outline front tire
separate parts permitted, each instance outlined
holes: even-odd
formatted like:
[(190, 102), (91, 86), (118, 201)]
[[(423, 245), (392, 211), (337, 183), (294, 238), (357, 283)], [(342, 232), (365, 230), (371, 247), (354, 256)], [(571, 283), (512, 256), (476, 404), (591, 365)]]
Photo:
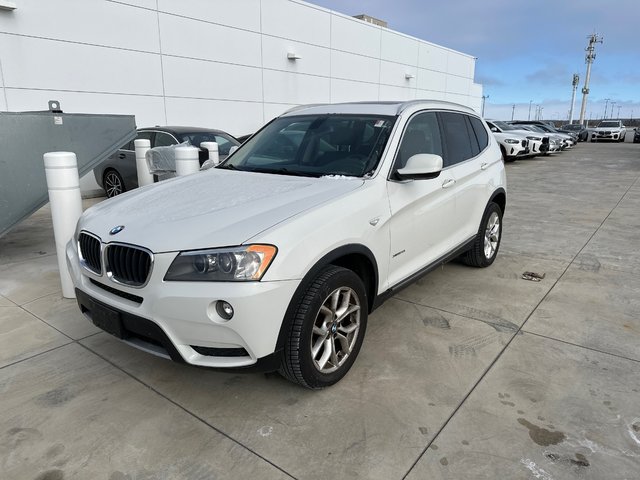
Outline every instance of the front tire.
[(484, 268), (490, 266), (494, 261), (497, 255), (501, 241), (502, 231), (502, 222), (503, 212), (498, 204), (491, 202), (486, 209), (472, 248), (463, 256), (463, 260), (467, 265)]
[(362, 281), (353, 271), (340, 267), (329, 265), (319, 272), (317, 276), (312, 280), (298, 303), (291, 320), (291, 326), (285, 343), (284, 356), (279, 372), (286, 378), (307, 388), (318, 389), (333, 385), (346, 375), (356, 359), (362, 344), (366, 329), (368, 314), (368, 305), (366, 292)]
[(110, 169), (105, 172), (103, 178), (103, 187), (106, 193), (108, 199), (116, 196), (126, 191), (125, 185), (123, 180), (121, 176), (116, 170)]

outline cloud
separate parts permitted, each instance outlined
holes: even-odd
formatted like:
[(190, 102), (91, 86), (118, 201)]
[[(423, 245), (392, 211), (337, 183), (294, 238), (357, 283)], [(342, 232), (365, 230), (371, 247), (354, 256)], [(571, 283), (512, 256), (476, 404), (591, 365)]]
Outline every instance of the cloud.
[(491, 76), (482, 74), (476, 74), (475, 82), (482, 84), (486, 86), (501, 86), (505, 85), (504, 81), (496, 77)]
[(552, 63), (525, 76), (525, 80), (530, 83), (547, 85), (550, 84), (567, 84), (571, 82), (572, 74), (564, 64)]

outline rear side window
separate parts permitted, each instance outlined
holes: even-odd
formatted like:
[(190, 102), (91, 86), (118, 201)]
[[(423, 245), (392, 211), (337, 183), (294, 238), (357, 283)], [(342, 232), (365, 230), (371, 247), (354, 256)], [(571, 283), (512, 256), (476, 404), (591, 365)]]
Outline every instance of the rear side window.
[[(447, 148), (447, 153), (444, 159), (444, 166), (451, 166), (471, 158), (475, 156), (478, 149), (476, 137), (465, 118), (466, 116), (462, 114), (447, 112), (442, 112), (439, 114), (441, 119), (445, 143)], [(472, 141), (476, 144), (474, 148)]]
[(468, 118), (470, 122), (474, 132), (479, 145), (480, 151), (484, 150), (488, 145), (488, 134), (484, 126), (483, 122), (479, 119), (475, 117), (469, 116)]

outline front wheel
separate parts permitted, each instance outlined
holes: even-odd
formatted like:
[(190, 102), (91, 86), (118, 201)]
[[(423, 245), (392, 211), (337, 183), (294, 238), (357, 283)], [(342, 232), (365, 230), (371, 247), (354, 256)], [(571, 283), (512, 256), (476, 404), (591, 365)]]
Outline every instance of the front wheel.
[(472, 248), (463, 256), (463, 261), (468, 265), (476, 267), (487, 267), (493, 263), (497, 255), (501, 241), (502, 227), (502, 219), (503, 213), (499, 205), (491, 201), (486, 209)]
[(104, 189), (108, 198), (111, 198), (120, 194), (125, 191), (125, 187), (124, 182), (121, 176), (117, 171), (113, 170), (108, 170), (104, 175), (103, 179), (103, 183)]
[(367, 298), (365, 289), (361, 279), (352, 271), (341, 267), (330, 265), (321, 270), (311, 282), (299, 301), (290, 323), (290, 328), (286, 342), (280, 373), (286, 378), (307, 388), (317, 389), (333, 385), (346, 375), (356, 359), (362, 344), (366, 329), (368, 315)]

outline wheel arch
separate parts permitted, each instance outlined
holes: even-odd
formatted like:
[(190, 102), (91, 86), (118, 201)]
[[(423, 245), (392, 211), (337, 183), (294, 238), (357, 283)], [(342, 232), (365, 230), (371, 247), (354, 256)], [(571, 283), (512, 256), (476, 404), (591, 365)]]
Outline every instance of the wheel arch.
[(494, 202), (500, 207), (503, 214), (504, 214), (506, 206), (506, 192), (504, 188), (498, 188), (492, 194), (488, 203)]
[(279, 333), (275, 351), (283, 350), (292, 318), (301, 298), (311, 282), (322, 269), (329, 265), (333, 265), (349, 269), (355, 273), (363, 282), (367, 296), (367, 303), (369, 312), (373, 311), (375, 299), (377, 295), (378, 281), (379, 276), (377, 263), (373, 252), (367, 247), (361, 244), (347, 244), (333, 250), (321, 257), (308, 271), (303, 278), (291, 299), (287, 308)]

